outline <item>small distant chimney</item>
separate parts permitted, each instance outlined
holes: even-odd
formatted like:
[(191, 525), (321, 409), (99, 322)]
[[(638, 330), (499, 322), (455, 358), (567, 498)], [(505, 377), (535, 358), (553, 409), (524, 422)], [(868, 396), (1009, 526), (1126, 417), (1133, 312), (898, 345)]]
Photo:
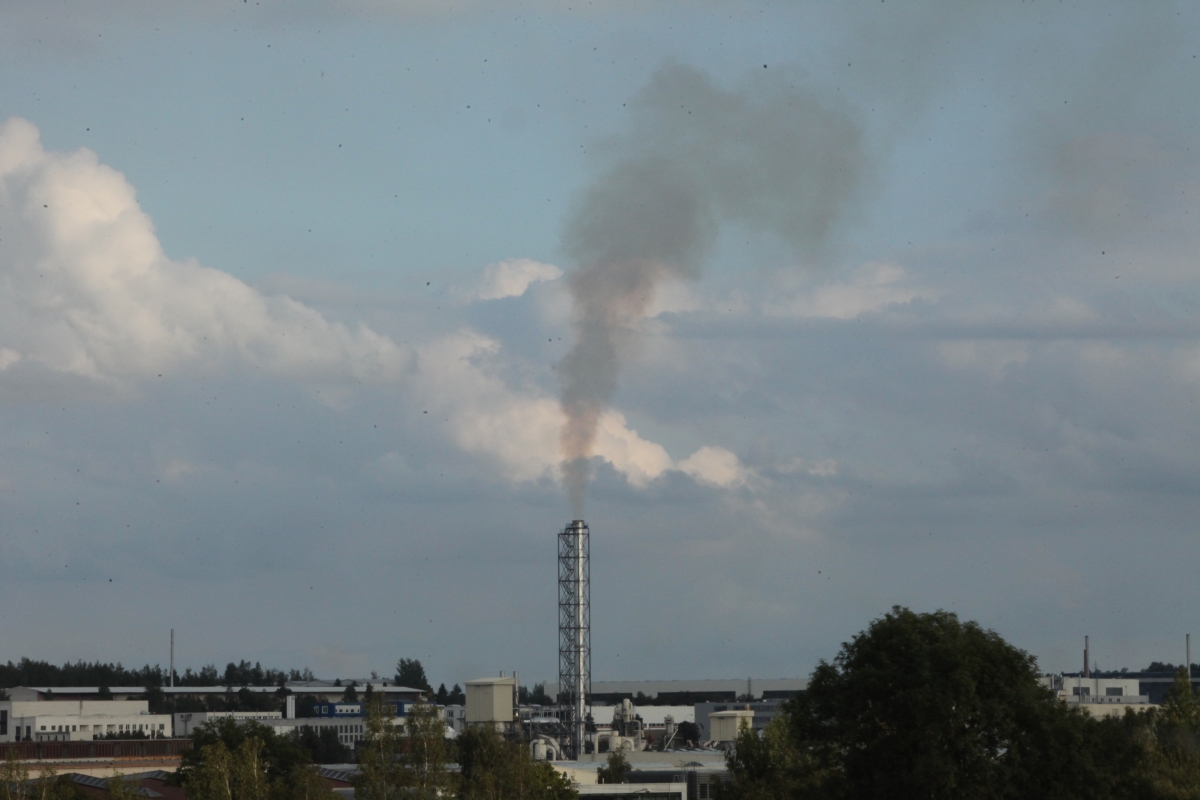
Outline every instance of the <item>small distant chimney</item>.
[(1090, 678), (1090, 664), (1089, 641), (1089, 637), (1085, 635), (1084, 662), (1084, 669), (1083, 673), (1085, 678)]

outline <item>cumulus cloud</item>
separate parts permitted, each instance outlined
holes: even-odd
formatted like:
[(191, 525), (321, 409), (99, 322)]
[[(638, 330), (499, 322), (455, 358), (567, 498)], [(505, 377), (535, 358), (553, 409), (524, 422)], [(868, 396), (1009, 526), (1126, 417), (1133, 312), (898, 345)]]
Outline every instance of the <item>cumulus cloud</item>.
[(522, 296), (532, 283), (558, 279), (563, 275), (563, 271), (554, 265), (527, 259), (509, 259), (486, 266), (477, 294), (479, 300), (492, 300)]
[[(500, 342), (474, 331), (466, 330), (419, 347), (414, 379), (418, 399), (461, 449), (499, 467), (508, 479), (518, 482), (557, 478), (560, 464), (559, 433), (565, 417), (558, 400), (536, 386), (509, 386), (502, 376), (503, 358)], [(677, 463), (663, 446), (642, 437), (619, 411), (609, 410), (601, 416), (594, 455), (611, 464), (632, 486), (643, 487), (670, 471), (680, 471), (707, 485), (732, 488), (745, 482), (748, 471), (733, 453), (720, 447), (705, 447), (689, 458)]]
[(67, 375), (120, 388), (171, 369), (211, 367), (232, 361), (279, 376), (315, 382), (375, 382), (396, 380), (406, 368), (410, 355), (393, 341), (362, 326), (352, 330), (287, 297), (267, 297), (227, 273), (190, 262), (173, 261), (164, 254), (148, 215), (140, 208), (133, 188), (120, 173), (98, 162), (96, 154), (84, 148), (72, 153), (48, 152), (40, 143), (38, 130), (26, 120), (14, 118), (0, 126), (0, 374), (7, 382)]
[(746, 484), (749, 473), (734, 453), (721, 447), (705, 446), (679, 464), (679, 469), (700, 482), (722, 487), (732, 487)]

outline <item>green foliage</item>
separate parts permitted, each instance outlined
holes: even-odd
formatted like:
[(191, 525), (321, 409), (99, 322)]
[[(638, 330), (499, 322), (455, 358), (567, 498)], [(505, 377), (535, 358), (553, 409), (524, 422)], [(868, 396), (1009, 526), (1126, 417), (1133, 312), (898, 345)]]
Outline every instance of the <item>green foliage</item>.
[(435, 798), (449, 792), (453, 786), (452, 776), (448, 769), (448, 757), (445, 738), (445, 726), (436, 708), (422, 705), (410, 707), (403, 729), (396, 725), (389, 707), (377, 698), (368, 709), (365, 742), (360, 748), (360, 773), (355, 782), (356, 796), (371, 800), (387, 800), (400, 797), (418, 797)]
[(812, 795), (818, 795), (827, 774), (816, 762), (811, 754), (797, 746), (791, 735), (791, 721), (787, 711), (782, 711), (767, 727), (760, 737), (745, 720), (742, 721), (735, 747), (727, 754), (726, 761), (730, 779), (717, 787), (718, 800), (771, 800)]
[(462, 767), (458, 800), (577, 800), (578, 793), (567, 778), (547, 762), (534, 762), (525, 743), (504, 741), (494, 729), (483, 727), (473, 727), (463, 732), (458, 739), (459, 762)]
[(519, 701), (521, 704), (544, 705), (553, 705), (555, 701), (546, 694), (544, 683), (536, 683), (531, 691), (526, 687), (522, 686), (519, 690)]
[(358, 703), (359, 699), (357, 691), (353, 682), (343, 692), (342, 702), (349, 703)]
[(112, 776), (107, 782), (107, 787), (109, 794), (110, 800), (135, 800), (139, 796), (135, 794), (140, 787), (136, 782), (117, 773), (114, 771)]
[[(16, 663), (0, 664), (0, 687), (29, 686), (59, 687), (64, 686), (164, 686), (170, 683), (169, 671), (158, 665), (138, 668), (127, 668), (120, 664), (91, 663), (83, 661), (59, 665), (23, 658)], [(250, 685), (257, 686), (276, 685), (286, 680), (313, 680), (313, 673), (307, 668), (300, 670), (287, 670), (265, 669), (259, 664), (243, 660), (238, 663), (230, 662), (221, 674), (214, 665), (207, 665), (195, 673), (189, 668), (182, 675), (176, 674), (176, 686), (211, 686), (216, 685), (243, 686)]]
[(626, 782), (631, 766), (625, 756), (623, 747), (609, 753), (606, 765), (598, 769), (597, 782), (601, 784), (618, 784)]
[(341, 742), (335, 729), (330, 727), (314, 728), (310, 726), (304, 726), (297, 731), (295, 735), (300, 746), (308, 752), (309, 761), (315, 764), (337, 764), (349, 762), (352, 756), (352, 750)]
[(677, 727), (676, 742), (681, 743), (686, 743), (694, 745), (698, 744), (700, 739), (700, 730), (698, 725), (694, 722), (685, 720), (679, 723)]
[(254, 721), (223, 718), (198, 727), (193, 733), (194, 748), (184, 754), (178, 779), (188, 792), (189, 800), (264, 800), (268, 798), (328, 798), (332, 795), (310, 765), (310, 751), (304, 746), (300, 735), (279, 736), (270, 728)]
[(744, 727), (727, 759), (730, 780), (719, 788), (720, 800), (844, 799), (898, 797), (1003, 799), (1033, 797), (1049, 800), (1140, 798), (1157, 800), (1200, 798), (1200, 703), (1182, 675), (1161, 710), (1098, 720), (1057, 700), (1039, 685), (1033, 659), (993, 633), (945, 612), (919, 614), (897, 607), (844, 645), (832, 663), (822, 662), (812, 675), (807, 692), (789, 702), (761, 737)]
[(419, 660), (401, 658), (397, 663), (397, 671), (395, 680), (398, 685), (411, 688), (419, 689), (429, 694), (434, 693), (426, 676), (425, 671)]

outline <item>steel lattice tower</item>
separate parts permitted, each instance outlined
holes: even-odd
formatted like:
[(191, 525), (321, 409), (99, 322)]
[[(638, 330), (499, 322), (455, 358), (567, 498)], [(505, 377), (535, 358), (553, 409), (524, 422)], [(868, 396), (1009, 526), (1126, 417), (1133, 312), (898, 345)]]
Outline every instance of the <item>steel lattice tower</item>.
[(559, 706), (565, 711), (563, 722), (570, 733), (572, 756), (576, 758), (583, 754), (585, 728), (591, 689), (590, 587), (590, 532), (584, 520), (575, 520), (558, 534), (559, 637)]

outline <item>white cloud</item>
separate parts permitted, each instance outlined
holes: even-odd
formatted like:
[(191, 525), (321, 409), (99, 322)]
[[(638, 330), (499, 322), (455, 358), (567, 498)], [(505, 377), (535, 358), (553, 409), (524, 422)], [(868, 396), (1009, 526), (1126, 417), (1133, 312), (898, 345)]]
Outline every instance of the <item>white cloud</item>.
[(878, 311), (890, 305), (909, 303), (923, 295), (910, 285), (906, 271), (896, 264), (885, 262), (873, 262), (858, 267), (850, 276), (849, 281), (825, 283), (797, 296), (768, 303), (763, 307), (766, 313), (782, 316), (851, 319), (865, 313)]
[(734, 453), (724, 448), (712, 446), (704, 446), (678, 464), (678, 469), (700, 482), (724, 488), (731, 488), (744, 485), (749, 477), (749, 472)]
[[(565, 419), (558, 401), (536, 387), (510, 388), (498, 373), (502, 365), (500, 343), (469, 329), (419, 348), (414, 381), (418, 396), (436, 423), (444, 426), (457, 445), (465, 451), (497, 465), (507, 477), (515, 482), (557, 479), (561, 456), (558, 436)], [(731, 487), (745, 482), (748, 472), (732, 452), (719, 447), (706, 447), (682, 462), (676, 463), (662, 445), (641, 437), (622, 414), (611, 409), (602, 416), (594, 454), (612, 465), (633, 486), (642, 487), (671, 470), (681, 471), (697, 480), (714, 486)]]
[(119, 172), (99, 163), (94, 152), (54, 153), (43, 149), (35, 126), (15, 117), (0, 126), (0, 370), (71, 375), (120, 387), (175, 368), (211, 367), (230, 360), (277, 375), (315, 382), (391, 381), (400, 376), (409, 361), (408, 353), (389, 339), (361, 326), (354, 330), (330, 322), (313, 309), (285, 297), (266, 297), (229, 274), (191, 262), (175, 261), (164, 255), (151, 221), (138, 205), (133, 188)]
[(528, 259), (509, 259), (486, 266), (477, 293), (478, 300), (490, 300), (522, 296), (533, 282), (557, 280), (564, 272), (557, 266)]
[(628, 427), (626, 419), (621, 413), (610, 410), (602, 416), (595, 445), (596, 454), (608, 461), (635, 486), (643, 486), (675, 466), (665, 448), (658, 444), (644, 439), (634, 430)]

